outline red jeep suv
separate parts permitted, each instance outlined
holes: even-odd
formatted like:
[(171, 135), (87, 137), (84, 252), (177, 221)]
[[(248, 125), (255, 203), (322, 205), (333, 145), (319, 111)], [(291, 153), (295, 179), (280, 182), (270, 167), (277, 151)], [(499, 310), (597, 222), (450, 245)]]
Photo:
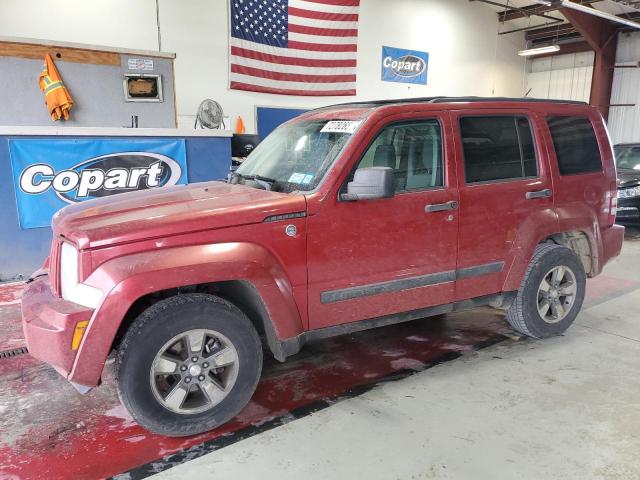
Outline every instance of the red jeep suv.
[(280, 362), (297, 353), (307, 341), (483, 305), (503, 309), (514, 330), (538, 339), (562, 334), (576, 318), (584, 300), (586, 278), (595, 276), (622, 248), (624, 228), (616, 225), (616, 168), (605, 125), (597, 110), (584, 104), (527, 100), (440, 97), (346, 104), (313, 110), (283, 125), (267, 137), (228, 180), (134, 192), (68, 206), (54, 216), (51, 256), (29, 281), (22, 303), (23, 323), (30, 354), (52, 365), (82, 393), (99, 384), (107, 356), (115, 351), (120, 398), (135, 419), (151, 431), (179, 437), (212, 429), (234, 417), (251, 398), (262, 371), (263, 346)]

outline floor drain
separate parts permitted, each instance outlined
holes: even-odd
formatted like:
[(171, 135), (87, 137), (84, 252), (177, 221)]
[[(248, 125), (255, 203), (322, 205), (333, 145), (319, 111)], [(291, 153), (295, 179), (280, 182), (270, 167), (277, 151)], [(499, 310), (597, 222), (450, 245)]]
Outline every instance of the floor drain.
[(20, 347), (22, 348), (12, 349), (13, 350), (0, 351), (0, 359), (5, 359), (14, 357), (19, 355), (28, 353), (28, 351), (27, 347)]

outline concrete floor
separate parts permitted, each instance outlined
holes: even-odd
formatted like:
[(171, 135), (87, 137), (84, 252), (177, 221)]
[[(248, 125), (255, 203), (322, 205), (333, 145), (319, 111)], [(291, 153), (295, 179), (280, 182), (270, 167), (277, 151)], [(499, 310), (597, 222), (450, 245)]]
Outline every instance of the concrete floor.
[(605, 274), (631, 286), (591, 302), (565, 336), (545, 341), (505, 341), (395, 382), (384, 384), (356, 397), (177, 466), (156, 475), (158, 479), (209, 478), (313, 479), (342, 478), (393, 479), (469, 478), (496, 479), (640, 479), (640, 293), (636, 283), (640, 278), (640, 233), (631, 229), (621, 257), (607, 267)]

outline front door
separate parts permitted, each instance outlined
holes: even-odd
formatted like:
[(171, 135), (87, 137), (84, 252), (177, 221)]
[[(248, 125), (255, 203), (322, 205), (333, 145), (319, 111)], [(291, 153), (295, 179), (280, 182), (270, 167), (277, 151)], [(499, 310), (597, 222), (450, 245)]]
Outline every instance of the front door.
[(329, 200), (318, 213), (308, 218), (308, 261), (309, 327), (315, 329), (448, 303), (453, 300), (456, 268), (458, 218), (458, 195), (454, 172), (448, 159), (452, 154), (452, 146), (443, 141), (445, 118), (432, 117), (408, 122), (388, 124), (380, 130), (357, 163), (358, 167), (380, 166), (394, 168), (397, 192), (393, 198), (365, 201), (342, 201), (337, 197)]

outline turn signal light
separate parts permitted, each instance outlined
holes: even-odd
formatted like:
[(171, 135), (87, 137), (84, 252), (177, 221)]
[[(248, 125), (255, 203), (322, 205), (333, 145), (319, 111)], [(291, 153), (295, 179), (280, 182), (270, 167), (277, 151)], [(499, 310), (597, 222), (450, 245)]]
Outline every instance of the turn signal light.
[(76, 324), (72, 340), (72, 350), (78, 350), (86, 329), (88, 325), (89, 321), (80, 321)]

